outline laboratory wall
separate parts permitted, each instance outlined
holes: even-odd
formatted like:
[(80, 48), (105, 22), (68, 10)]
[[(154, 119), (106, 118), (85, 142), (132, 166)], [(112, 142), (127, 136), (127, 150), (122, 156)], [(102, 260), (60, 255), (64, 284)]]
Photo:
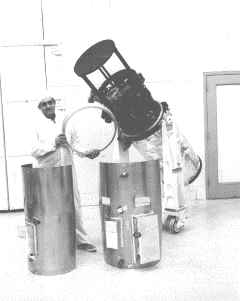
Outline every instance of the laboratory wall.
[[(156, 0), (144, 1), (113, 1), (106, 0), (104, 1), (84, 1), (80, 7), (78, 1), (72, 1), (63, 5), (63, 18), (62, 35), (64, 59), (64, 71), (69, 97), (66, 105), (71, 106), (71, 93), (79, 94), (79, 102), (86, 102), (89, 91), (84, 81), (77, 77), (73, 72), (73, 66), (80, 55), (90, 46), (103, 39), (113, 39), (120, 52), (132, 68), (142, 73), (145, 78), (147, 86), (156, 100), (168, 102), (179, 127), (197, 154), (203, 159), (203, 170), (200, 176), (191, 186), (191, 194), (193, 199), (204, 199), (206, 195), (205, 175), (204, 112), (204, 95), (203, 72), (216, 71), (232, 71), (240, 69), (239, 53), (240, 47), (238, 36), (238, 30), (240, 23), (238, 16), (238, 1), (160, 1)], [(131, 151), (133, 157), (137, 155), (132, 149)], [(77, 101), (73, 100), (74, 106)]]
[(0, 102), (0, 183), (1, 187), (0, 192), (0, 210), (7, 210), (8, 208), (8, 194), (7, 179), (6, 174), (7, 176), (6, 168), (6, 164), (4, 148), (4, 126), (3, 121), (2, 106)]
[(37, 99), (46, 89), (53, 94), (59, 104), (62, 97), (61, 91), (62, 81), (61, 83), (62, 76), (60, 71), (61, 67), (59, 56), (55, 55), (53, 50), (56, 44), (53, 40), (47, 41), (44, 36), (43, 18), (41, 0), (32, 1), (28, 0), (20, 1), (10, 1), (1, 3), (1, 12), (3, 12), (1, 19), (1, 46), (0, 50), (1, 68), (1, 105), (2, 111), (1, 120), (1, 125), (4, 129), (0, 141), (1, 186), (0, 201), (0, 210), (9, 210), (22, 209), (24, 204), (22, 182), (21, 165), (33, 162), (30, 154), (31, 130), (35, 117), (35, 115), (39, 113), (37, 107)]
[[(46, 44), (58, 44), (57, 51), (53, 56), (53, 46), (46, 47), (43, 56), (45, 61), (38, 70), (44, 73), (41, 80), (37, 78), (31, 81), (31, 93), (36, 94), (40, 84), (46, 86), (51, 92), (56, 94), (63, 108), (68, 111), (86, 104), (90, 89), (83, 80), (77, 77), (73, 71), (74, 64), (80, 55), (93, 44), (104, 39), (112, 39), (120, 52), (131, 67), (144, 76), (147, 86), (156, 100), (168, 102), (174, 117), (179, 127), (197, 154), (203, 159), (203, 171), (198, 179), (191, 185), (192, 199), (204, 199), (206, 195), (205, 183), (204, 106), (203, 72), (216, 71), (231, 71), (240, 69), (239, 55), (240, 51), (240, 44), (238, 36), (240, 21), (238, 17), (238, 1), (167, 1), (151, 0), (147, 1), (135, 0), (128, 1), (106, 0), (77, 1), (37, 0), (33, 1), (27, 0), (22, 1), (10, 0), (4, 7), (8, 13), (8, 17), (4, 21), (9, 30), (5, 31), (1, 27), (2, 35), (6, 44), (20, 43), (33, 44), (42, 41)], [(34, 103), (34, 97), (25, 97), (27, 91), (24, 92), (23, 103), (17, 103), (20, 99), (15, 86), (19, 82), (14, 80), (14, 86), (9, 77), (7, 85), (15, 91), (14, 101), (10, 102), (3, 94), (4, 111), (6, 134), (6, 147), (8, 159), (9, 187), (9, 198), (22, 198), (20, 191), (21, 184), (12, 185), (11, 183), (19, 183), (19, 165), (30, 155), (21, 150), (10, 117), (13, 111), (18, 113), (22, 123), (29, 123), (28, 119), (20, 117), (25, 111), (25, 106)], [(83, 204), (90, 205), (98, 203), (98, 160), (77, 159), (79, 172), (79, 182), (83, 198)], [(37, 70), (34, 66), (40, 66), (39, 59), (29, 60), (29, 55), (25, 55), (22, 70), (30, 64), (33, 74)], [(140, 159), (135, 151), (131, 149), (131, 158)], [(99, 77), (92, 79), (96, 85), (101, 84)], [(13, 52), (9, 51), (9, 58), (16, 56)], [(13, 189), (19, 185), (19, 195)], [(11, 9), (14, 4), (17, 9), (13, 13)], [(46, 51), (51, 52), (46, 60)], [(20, 85), (28, 84), (22, 80)], [(6, 91), (3, 81), (2, 89)], [(108, 154), (112, 152), (110, 147)]]

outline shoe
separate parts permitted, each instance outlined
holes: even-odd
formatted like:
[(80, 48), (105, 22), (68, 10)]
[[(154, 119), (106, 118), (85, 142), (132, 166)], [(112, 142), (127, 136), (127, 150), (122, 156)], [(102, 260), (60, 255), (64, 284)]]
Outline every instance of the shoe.
[(77, 249), (84, 250), (90, 252), (96, 252), (97, 250), (97, 249), (94, 245), (85, 243), (83, 244), (81, 244), (77, 245)]

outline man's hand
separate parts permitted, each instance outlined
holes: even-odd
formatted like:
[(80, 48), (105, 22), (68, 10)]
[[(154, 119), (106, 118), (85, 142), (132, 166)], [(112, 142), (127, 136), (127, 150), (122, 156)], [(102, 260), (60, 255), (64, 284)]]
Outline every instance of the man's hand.
[(85, 157), (90, 158), (88, 159), (93, 159), (99, 156), (100, 152), (100, 150), (94, 149), (91, 150), (86, 152), (85, 153)]
[(55, 138), (55, 143), (56, 147), (59, 147), (61, 145), (67, 144), (67, 139), (64, 133), (60, 134)]

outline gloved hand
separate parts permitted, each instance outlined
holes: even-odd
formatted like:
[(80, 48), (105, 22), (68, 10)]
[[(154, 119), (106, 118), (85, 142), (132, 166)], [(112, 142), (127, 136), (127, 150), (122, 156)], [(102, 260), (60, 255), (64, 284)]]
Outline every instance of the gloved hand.
[(111, 123), (113, 121), (111, 117), (112, 116), (108, 116), (110, 115), (106, 113), (107, 112), (102, 111), (101, 118), (104, 119), (105, 122), (107, 123)]
[(85, 157), (90, 158), (88, 159), (93, 159), (99, 156), (100, 152), (100, 150), (95, 149), (91, 149), (93, 150), (90, 150), (86, 152), (85, 153)]

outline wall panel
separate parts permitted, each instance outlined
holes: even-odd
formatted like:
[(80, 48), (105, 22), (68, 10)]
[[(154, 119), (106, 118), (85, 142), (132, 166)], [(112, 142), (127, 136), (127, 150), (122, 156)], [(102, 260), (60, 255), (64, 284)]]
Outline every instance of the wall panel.
[(1, 1), (1, 11), (3, 12), (1, 15), (1, 20), (3, 25), (5, 25), (1, 27), (1, 43), (15, 43), (20, 42), (39, 41), (43, 39), (42, 30), (41, 0), (20, 0), (10, 0), (6, 1)]
[(4, 145), (3, 134), (2, 119), (1, 106), (0, 108), (0, 210), (7, 210), (8, 208), (8, 199), (7, 188), (6, 169), (6, 164), (4, 156)]
[(19, 46), (15, 47), (2, 47), (2, 92), (3, 102), (13, 102), (26, 101), (31, 96), (33, 91), (43, 91), (46, 87), (45, 67), (43, 46)]
[(14, 102), (12, 103), (5, 103), (4, 106), (5, 125), (6, 145), (7, 156), (22, 156), (29, 155), (29, 146), (30, 142), (29, 131), (32, 125), (32, 103), (30, 104), (22, 102)]
[(20, 46), (16, 47), (2, 47), (3, 58), (2, 81), (2, 92), (3, 108), (5, 129), (7, 169), (10, 210), (17, 209), (23, 209), (23, 192), (22, 185), (21, 164), (33, 162), (30, 156), (30, 151), (29, 147), (31, 138), (29, 134), (34, 118), (34, 112), (38, 110), (35, 99), (40, 96), (45, 89), (47, 83), (45, 73), (45, 59), (43, 46)]
[[(5, 145), (4, 144), (4, 131), (3, 129), (4, 125), (3, 120), (2, 105), (1, 90), (1, 86), (0, 87), (0, 210), (7, 210), (8, 208), (8, 193), (7, 188), (8, 190), (7, 184), (7, 180), (6, 165), (4, 149)], [(1, 81), (0, 80), (0, 85), (1, 85)]]
[(23, 193), (21, 165), (28, 164), (32, 162), (32, 158), (29, 156), (23, 156), (21, 157), (7, 157), (8, 173), (9, 196), (10, 204), (10, 210), (19, 209), (23, 209), (24, 201)]
[(0, 210), (8, 210), (8, 202), (7, 189), (6, 180), (5, 165), (5, 161), (3, 157), (0, 157), (0, 181), (1, 185), (0, 192)]

